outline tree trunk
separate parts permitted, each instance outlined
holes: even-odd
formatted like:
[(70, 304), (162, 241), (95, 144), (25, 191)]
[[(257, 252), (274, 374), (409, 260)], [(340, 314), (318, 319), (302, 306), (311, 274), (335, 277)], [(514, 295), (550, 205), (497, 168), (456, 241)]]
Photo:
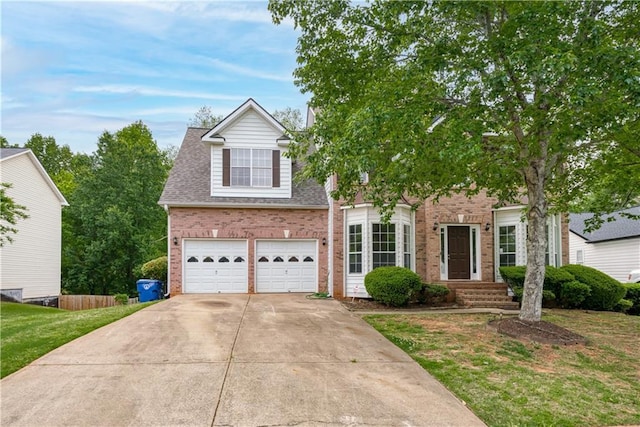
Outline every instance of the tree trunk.
[(547, 203), (544, 191), (545, 177), (545, 160), (536, 160), (531, 162), (525, 173), (528, 192), (528, 208), (527, 217), (528, 221), (527, 230), (527, 266), (521, 308), (519, 318), (525, 321), (532, 321), (536, 322), (541, 320), (543, 288), (545, 273), (545, 256), (547, 244), (546, 222), (547, 218)]

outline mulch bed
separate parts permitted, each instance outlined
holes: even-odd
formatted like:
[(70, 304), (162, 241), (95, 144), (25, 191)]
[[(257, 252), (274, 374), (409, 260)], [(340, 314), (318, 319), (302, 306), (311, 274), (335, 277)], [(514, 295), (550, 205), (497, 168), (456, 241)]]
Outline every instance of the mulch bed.
[(545, 344), (560, 345), (567, 345), (586, 344), (587, 340), (586, 338), (567, 329), (546, 321), (532, 322), (524, 321), (514, 317), (490, 321), (488, 327), (495, 330), (499, 333), (521, 340), (529, 341), (533, 341)]
[[(524, 341), (532, 341), (545, 344), (558, 345), (567, 345), (586, 344), (587, 340), (586, 338), (569, 330), (552, 323), (546, 321), (532, 322), (523, 321), (516, 317), (507, 317), (507, 318), (490, 321), (488, 327), (497, 332)], [(344, 307), (351, 311), (379, 311), (399, 313), (407, 313), (419, 311), (444, 309), (445, 308), (460, 308), (454, 303), (442, 303), (435, 305), (420, 304), (414, 303), (402, 308), (390, 307), (381, 303), (368, 299), (354, 298), (356, 299), (345, 299), (340, 301)]]

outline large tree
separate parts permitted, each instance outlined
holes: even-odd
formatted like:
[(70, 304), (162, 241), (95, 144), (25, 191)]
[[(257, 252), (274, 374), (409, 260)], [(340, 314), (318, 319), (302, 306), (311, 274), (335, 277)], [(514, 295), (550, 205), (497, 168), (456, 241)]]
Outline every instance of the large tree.
[[(528, 261), (520, 319), (540, 321), (547, 238), (544, 230), (550, 209), (564, 210), (586, 190), (582, 184), (597, 182), (608, 173), (606, 152), (618, 159), (624, 156), (623, 143), (638, 144), (634, 134), (640, 112), (640, 62), (638, 28), (640, 4), (633, 2), (398, 2), (376, 1), (366, 4), (344, 0), (272, 0), (268, 6), (277, 24), (290, 17), (299, 30), (296, 84), (312, 94), (311, 105), (321, 110), (315, 125), (308, 132), (309, 139), (294, 147), (293, 155), (305, 155), (311, 143), (318, 148), (308, 158), (305, 174), (321, 181), (336, 173), (341, 177), (334, 195), (351, 201), (359, 190), (379, 207), (389, 209), (405, 194), (421, 200), (445, 196), (455, 191), (473, 195), (483, 189), (503, 202), (526, 203)], [(368, 186), (363, 188), (358, 181), (362, 171), (371, 171)]]
[(166, 253), (166, 214), (157, 203), (169, 169), (169, 162), (164, 152), (159, 149), (149, 129), (141, 122), (136, 122), (114, 133), (104, 132), (99, 138), (97, 151), (92, 156), (91, 172), (82, 178), (70, 200), (69, 215), (70, 225), (73, 229), (74, 241), (67, 249), (68, 262), (65, 277), (65, 289), (78, 293), (131, 293), (135, 291), (135, 268), (145, 261)]
[(224, 116), (214, 114), (212, 109), (210, 106), (204, 105), (198, 109), (194, 115), (194, 117), (189, 120), (188, 125), (192, 127), (212, 128), (224, 118)]

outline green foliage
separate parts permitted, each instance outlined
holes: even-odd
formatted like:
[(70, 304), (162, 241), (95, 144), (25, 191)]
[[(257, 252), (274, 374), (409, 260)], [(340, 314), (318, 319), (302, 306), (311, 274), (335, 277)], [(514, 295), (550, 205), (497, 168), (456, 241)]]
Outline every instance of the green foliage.
[[(629, 156), (638, 156), (640, 42), (637, 33), (638, 5), (634, 2), (373, 2), (271, 0), (268, 7), (276, 24), (291, 20), (298, 31), (296, 84), (311, 95), (310, 103), (319, 113), (313, 126), (289, 148), (292, 156), (306, 159), (303, 175), (324, 182), (336, 173), (341, 178), (332, 196), (353, 203), (360, 196), (387, 213), (406, 195), (419, 200), (443, 197), (455, 192), (473, 196), (482, 190), (504, 202), (527, 200), (530, 281), (538, 280), (544, 260), (546, 237), (543, 225), (550, 207), (567, 212), (570, 205), (584, 194), (584, 188), (613, 188), (615, 184), (639, 194), (640, 175), (632, 173), (638, 161), (627, 161)], [(526, 300), (520, 315), (532, 321), (536, 311)], [(371, 171), (367, 187), (360, 184), (360, 173)], [(543, 283), (527, 283), (535, 293), (542, 292)], [(592, 194), (609, 202), (607, 191)]]
[(522, 288), (524, 285), (526, 270), (526, 266), (510, 266), (506, 267), (499, 267), (500, 274), (504, 281), (512, 288)]
[(622, 298), (624, 299), (621, 299), (616, 303), (614, 307), (614, 311), (625, 313), (626, 313), (631, 309), (634, 304), (633, 301), (626, 299)]
[(25, 206), (15, 203), (13, 199), (6, 192), (6, 190), (12, 188), (12, 183), (0, 183), (0, 247), (13, 242), (13, 238), (10, 234), (16, 234), (19, 230), (15, 226), (19, 221), (28, 218), (27, 209)]
[(559, 268), (547, 265), (545, 268), (544, 289), (552, 290), (556, 296), (562, 294), (563, 284), (574, 281), (575, 279), (573, 275), (567, 271)]
[(569, 308), (575, 308), (580, 307), (583, 302), (590, 294), (590, 286), (575, 280), (564, 282), (560, 284), (559, 302), (562, 307)]
[(190, 118), (188, 125), (192, 127), (212, 128), (218, 123), (224, 119), (224, 116), (214, 114), (210, 106), (205, 105), (200, 107), (191, 120)]
[(162, 256), (147, 262), (143, 264), (140, 270), (144, 278), (160, 280), (166, 283), (167, 282), (168, 268), (168, 260), (167, 256)]
[(437, 284), (422, 283), (420, 288), (418, 292), (416, 292), (415, 297), (416, 301), (421, 304), (436, 304), (442, 302), (447, 295), (448, 295), (450, 291), (446, 286)]
[(640, 315), (640, 283), (627, 283), (623, 285), (626, 289), (626, 293), (625, 298), (633, 303), (632, 307), (626, 312), (629, 314), (636, 315)]
[(582, 265), (575, 265), (571, 264), (560, 267), (572, 274), (576, 280), (589, 286), (590, 291), (589, 295), (585, 298), (582, 304), (582, 308), (594, 310), (612, 310), (618, 301), (624, 297), (626, 292), (626, 288), (621, 283), (602, 272), (593, 268)]
[(365, 277), (365, 288), (369, 295), (375, 300), (394, 307), (406, 305), (411, 299), (415, 292), (419, 291), (422, 285), (420, 277), (414, 272), (406, 268), (400, 267), (379, 267), (368, 273)]
[(76, 189), (71, 197), (66, 220), (72, 239), (65, 247), (64, 288), (71, 293), (106, 294), (121, 293), (134, 294), (136, 281), (135, 268), (145, 261), (166, 253), (166, 213), (157, 203), (168, 173), (170, 162), (163, 151), (158, 148), (147, 126), (140, 122), (136, 122), (114, 133), (104, 132), (99, 139), (97, 151), (91, 156), (90, 172), (81, 176)]
[(275, 110), (271, 115), (277, 120), (290, 132), (302, 131), (304, 124), (301, 111), (298, 109), (294, 109), (290, 107), (287, 107), (281, 110)]
[(129, 298), (128, 294), (115, 294), (114, 297), (115, 302), (120, 305), (127, 305), (129, 300)]

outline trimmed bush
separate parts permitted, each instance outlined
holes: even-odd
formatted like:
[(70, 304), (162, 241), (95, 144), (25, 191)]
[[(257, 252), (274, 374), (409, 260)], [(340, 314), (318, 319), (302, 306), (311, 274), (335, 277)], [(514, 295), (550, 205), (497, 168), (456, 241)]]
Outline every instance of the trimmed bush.
[(390, 306), (398, 307), (406, 305), (421, 288), (421, 279), (416, 273), (406, 268), (400, 267), (379, 267), (368, 273), (365, 277), (365, 287), (368, 294), (375, 300)]
[(575, 280), (561, 283), (559, 302), (560, 306), (566, 308), (578, 308), (590, 293), (590, 286)]
[(526, 270), (526, 266), (511, 266), (507, 267), (499, 267), (500, 274), (504, 281), (513, 289), (518, 287), (522, 288), (524, 285)]
[(640, 283), (627, 283), (623, 285), (626, 289), (625, 299), (631, 301), (633, 305), (627, 312), (628, 314), (635, 315), (640, 315)]
[(567, 271), (560, 268), (555, 267), (551, 266), (546, 266), (545, 271), (544, 285), (544, 289), (552, 290), (556, 296), (562, 295), (563, 284), (569, 282), (575, 281), (575, 277)]
[(450, 292), (446, 286), (442, 285), (434, 284), (422, 283), (419, 291), (415, 293), (415, 298), (418, 303), (423, 304), (434, 304), (441, 303), (444, 299)]
[(160, 280), (166, 283), (167, 279), (168, 271), (168, 261), (167, 256), (163, 256), (158, 258), (151, 260), (142, 265), (141, 269), (142, 277), (150, 279)]
[(614, 311), (625, 313), (633, 306), (633, 302), (627, 299), (622, 298), (624, 299), (619, 300), (614, 307)]
[(571, 264), (560, 267), (573, 275), (577, 281), (581, 282), (589, 286), (590, 290), (590, 294), (586, 297), (581, 305), (581, 308), (608, 311), (613, 309), (616, 304), (625, 296), (626, 289), (621, 283), (604, 273), (593, 268), (582, 265), (576, 265)]

